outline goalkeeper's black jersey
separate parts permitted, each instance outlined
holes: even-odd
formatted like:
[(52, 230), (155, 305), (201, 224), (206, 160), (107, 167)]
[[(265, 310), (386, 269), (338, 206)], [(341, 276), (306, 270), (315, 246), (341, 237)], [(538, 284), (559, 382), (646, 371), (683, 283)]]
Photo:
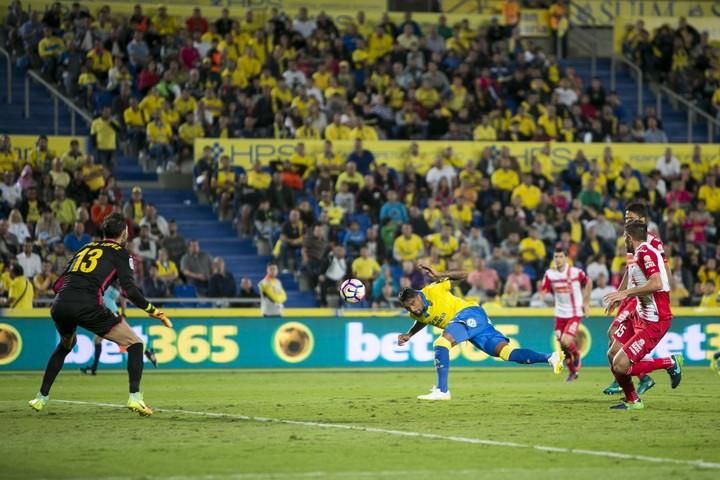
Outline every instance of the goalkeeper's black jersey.
[(54, 289), (57, 294), (55, 302), (82, 303), (92, 302), (103, 305), (103, 295), (106, 288), (117, 279), (124, 296), (139, 308), (144, 309), (148, 306), (148, 302), (135, 284), (133, 272), (134, 268), (132, 259), (129, 253), (123, 246), (112, 240), (104, 240), (95, 242), (90, 242), (77, 251), (56, 283)]

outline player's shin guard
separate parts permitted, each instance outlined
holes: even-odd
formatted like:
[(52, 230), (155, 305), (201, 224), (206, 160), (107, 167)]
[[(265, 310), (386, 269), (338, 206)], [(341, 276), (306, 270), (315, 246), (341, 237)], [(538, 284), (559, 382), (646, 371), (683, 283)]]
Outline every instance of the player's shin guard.
[(673, 366), (674, 363), (671, 357), (662, 357), (664, 358), (659, 358), (647, 360), (642, 360), (633, 364), (630, 368), (628, 372), (629, 375), (636, 376), (645, 375), (653, 371), (663, 369), (667, 369)]
[(66, 357), (71, 351), (61, 344), (58, 344), (55, 350), (48, 360), (41, 387), (40, 392), (43, 396), (48, 396), (51, 388), (58, 374), (62, 368)]
[(541, 353), (528, 349), (511, 347), (510, 345), (506, 345), (500, 352), (498, 356), (504, 360), (524, 364), (547, 363), (550, 356), (549, 354)]
[(437, 388), (442, 392), (448, 392), (449, 361), (450, 363), (449, 352), (452, 345), (450, 341), (443, 337), (439, 337), (434, 343), (435, 363), (437, 375)]
[(128, 359), (127, 367), (129, 378), (129, 393), (138, 393), (140, 389), (140, 381), (142, 376), (143, 366), (143, 343), (136, 343), (127, 347)]

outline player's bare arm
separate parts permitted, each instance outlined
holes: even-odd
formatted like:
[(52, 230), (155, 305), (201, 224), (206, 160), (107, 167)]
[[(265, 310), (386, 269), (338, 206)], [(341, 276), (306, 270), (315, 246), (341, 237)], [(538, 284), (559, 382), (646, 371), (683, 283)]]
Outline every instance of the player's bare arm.
[(401, 346), (405, 344), (417, 333), (424, 329), (426, 325), (419, 322), (415, 322), (408, 332), (404, 334), (400, 334), (398, 337), (398, 345)]
[(466, 279), (469, 273), (465, 270), (446, 271), (441, 274), (435, 271), (431, 266), (424, 263), (418, 263), (417, 266), (435, 281), (447, 279), (451, 281), (461, 281)]
[(619, 302), (628, 297), (635, 297), (647, 295), (659, 290), (662, 288), (662, 280), (659, 273), (655, 273), (649, 277), (648, 281), (644, 284), (636, 287), (611, 293), (605, 296), (605, 299), (608, 303), (613, 302)]

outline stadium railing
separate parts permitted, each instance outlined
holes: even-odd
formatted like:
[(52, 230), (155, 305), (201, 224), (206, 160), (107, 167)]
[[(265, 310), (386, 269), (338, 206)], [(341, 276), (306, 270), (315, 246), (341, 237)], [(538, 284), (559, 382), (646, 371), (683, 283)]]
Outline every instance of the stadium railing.
[[(576, 9), (582, 11), (584, 16), (586, 16), (589, 22), (590, 32), (585, 31), (580, 25), (576, 25), (570, 24), (570, 30), (573, 35), (573, 42), (578, 45), (589, 50), (591, 54), (591, 75), (596, 77), (597, 69), (597, 60), (598, 52), (596, 34), (596, 30), (598, 27), (597, 22), (591, 11), (574, 1), (571, 1), (567, 3), (571, 9)], [(560, 36), (558, 35), (558, 42), (556, 46), (556, 51), (561, 52)]]
[(621, 63), (630, 69), (634, 74), (637, 86), (637, 115), (641, 116), (643, 113), (643, 105), (644, 79), (642, 69), (624, 56), (616, 54), (611, 55), (610, 72), (610, 90), (614, 91), (616, 87), (616, 83), (617, 69), (616, 64)]
[(709, 114), (697, 107), (696, 105), (662, 85), (656, 85), (656, 111), (658, 116), (662, 118), (662, 97), (665, 96), (674, 104), (682, 104), (687, 110), (687, 125), (688, 131), (687, 133), (688, 143), (693, 143), (693, 128), (697, 118), (700, 117), (706, 120), (708, 129), (708, 143), (713, 143), (715, 130), (716, 128), (720, 133), (720, 122)]
[(11, 56), (9, 52), (0, 46), (0, 54), (4, 57), (7, 64), (7, 70), (6, 74), (7, 76), (7, 103), (10, 104), (12, 103), (12, 82), (13, 78), (12, 71), (13, 64)]
[(53, 110), (54, 108), (53, 122), (54, 134), (58, 136), (60, 128), (59, 119), (60, 103), (64, 104), (70, 113), (70, 121), (71, 135), (76, 135), (76, 115), (80, 116), (80, 118), (87, 122), (88, 126), (92, 123), (93, 119), (90, 114), (77, 106), (52, 85), (46, 81), (38, 74), (32, 70), (28, 70), (25, 80), (25, 87), (24, 91), (25, 99), (25, 118), (30, 119), (30, 104), (31, 100), (30, 87), (31, 80), (43, 86), (50, 94), (53, 98)]

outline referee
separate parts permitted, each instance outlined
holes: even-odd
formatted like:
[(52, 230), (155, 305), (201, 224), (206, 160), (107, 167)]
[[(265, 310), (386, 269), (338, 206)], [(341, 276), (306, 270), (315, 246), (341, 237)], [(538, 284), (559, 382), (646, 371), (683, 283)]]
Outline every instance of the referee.
[(124, 320), (114, 315), (103, 303), (103, 292), (116, 278), (129, 301), (153, 317), (161, 320), (164, 325), (171, 328), (173, 323), (160, 311), (147, 301), (134, 282), (132, 258), (124, 247), (128, 234), (124, 216), (119, 213), (112, 213), (103, 220), (102, 227), (105, 236), (103, 240), (86, 244), (76, 253), (55, 285), (56, 297), (51, 308), (51, 314), (60, 337), (60, 342), (48, 361), (40, 390), (35, 399), (29, 402), (30, 407), (40, 412), (48, 402), (50, 388), (63, 366), (65, 358), (76, 344), (76, 328), (80, 326), (125, 348), (128, 354), (129, 398), (127, 406), (130, 410), (145, 416), (153, 414), (152, 409), (146, 405), (140, 392), (140, 383), (143, 367), (143, 342)]

